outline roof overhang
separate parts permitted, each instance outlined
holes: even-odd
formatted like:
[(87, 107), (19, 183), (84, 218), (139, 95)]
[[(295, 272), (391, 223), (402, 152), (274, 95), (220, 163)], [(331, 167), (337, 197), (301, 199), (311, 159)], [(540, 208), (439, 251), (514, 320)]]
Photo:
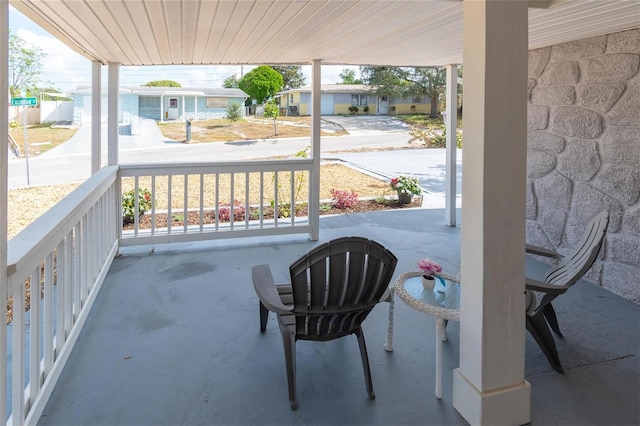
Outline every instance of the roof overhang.
[[(183, 0), (9, 0), (14, 7), (76, 51), (92, 61), (125, 65), (214, 64), (307, 64), (316, 59), (328, 64), (415, 66), (439, 66), (462, 63), (463, 1), (438, 0)], [(531, 0), (529, 12), (529, 45), (531, 49), (639, 27), (640, 3), (636, 0)]]

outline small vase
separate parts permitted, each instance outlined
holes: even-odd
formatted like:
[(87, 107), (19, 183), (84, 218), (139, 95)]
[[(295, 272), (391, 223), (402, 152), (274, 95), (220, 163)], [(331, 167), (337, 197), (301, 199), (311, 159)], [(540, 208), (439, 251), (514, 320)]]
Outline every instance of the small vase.
[(402, 192), (398, 191), (398, 202), (401, 204), (409, 204), (411, 203), (412, 195), (411, 193)]
[(435, 284), (435, 280), (433, 276), (427, 275), (422, 275), (421, 280), (424, 289), (429, 290), (433, 290)]

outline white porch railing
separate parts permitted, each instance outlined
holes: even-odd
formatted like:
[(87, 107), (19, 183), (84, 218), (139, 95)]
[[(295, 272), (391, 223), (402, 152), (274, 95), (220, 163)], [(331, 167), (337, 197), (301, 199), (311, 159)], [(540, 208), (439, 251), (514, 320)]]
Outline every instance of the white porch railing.
[[(141, 218), (135, 217), (130, 231), (122, 231), (121, 246), (133, 245), (296, 233), (312, 233), (308, 216), (297, 216), (292, 212), (310, 205), (310, 192), (307, 185), (313, 161), (306, 159), (291, 160), (206, 163), (134, 165), (121, 165), (119, 174), (122, 179), (122, 190), (133, 189), (136, 195), (141, 188), (150, 190), (152, 199), (152, 209), (144, 213), (151, 222), (145, 227), (141, 227)], [(191, 215), (197, 224), (189, 225), (187, 218)], [(136, 199), (136, 212), (140, 201)], [(174, 222), (182, 223), (177, 227)]]
[[(2, 321), (0, 335), (10, 337), (0, 340), (0, 378), (5, 378), (6, 383), (0, 382), (0, 418), (5, 418), (9, 424), (36, 424), (42, 412), (79, 334), (120, 245), (129, 245), (296, 233), (312, 233), (309, 216), (295, 216), (298, 208), (313, 205), (308, 185), (313, 164), (309, 159), (293, 160), (183, 164), (128, 165), (105, 167), (11, 240), (8, 244), (8, 303), (12, 304), (12, 322)], [(139, 217), (135, 218), (131, 231), (122, 229), (122, 192), (131, 189), (137, 189), (148, 186), (151, 192), (153, 208), (144, 215), (150, 219), (150, 226), (144, 227)], [(197, 225), (190, 225), (186, 219), (189, 214), (197, 216)], [(172, 226), (174, 217), (182, 216), (182, 226)], [(41, 297), (30, 297), (30, 293), (39, 287)], [(164, 225), (156, 226), (164, 215)], [(135, 208), (141, 203), (136, 199)]]
[[(1, 327), (7, 327), (9, 338), (0, 354), (6, 367), (7, 386), (0, 385), (0, 411), (10, 424), (36, 423), (70, 353), (118, 248), (119, 192), (118, 167), (107, 167), (97, 173), (19, 234), (8, 242), (8, 280), (13, 319), (9, 325), (3, 320)], [(39, 293), (42, 297), (27, 297), (27, 293)], [(25, 314), (25, 298), (31, 303)]]

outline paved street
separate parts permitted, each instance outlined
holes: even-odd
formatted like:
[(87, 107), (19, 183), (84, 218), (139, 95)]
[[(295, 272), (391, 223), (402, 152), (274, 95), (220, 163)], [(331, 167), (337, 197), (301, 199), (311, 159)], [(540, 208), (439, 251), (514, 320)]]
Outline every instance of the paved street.
[[(409, 148), (406, 124), (390, 117), (365, 116), (357, 117), (323, 117), (323, 121), (339, 124), (350, 132), (350, 136), (334, 137), (323, 137), (321, 141), (322, 159), (343, 161), (348, 165), (378, 178), (386, 179), (403, 174), (418, 177), (425, 192), (423, 207), (444, 207), (445, 149), (400, 149)], [(263, 139), (222, 143), (189, 144), (165, 139), (152, 119), (137, 123), (136, 136), (119, 135), (119, 163), (159, 163), (181, 161), (185, 162), (242, 160), (292, 156), (309, 145), (309, 138)], [(47, 185), (81, 181), (90, 177), (90, 125), (82, 126), (70, 141), (43, 154), (29, 159), (30, 185)], [(9, 158), (9, 189), (27, 186), (26, 159)], [(461, 182), (461, 153), (458, 149), (458, 208), (460, 204)], [(102, 162), (106, 164), (107, 154), (106, 127), (102, 134)]]

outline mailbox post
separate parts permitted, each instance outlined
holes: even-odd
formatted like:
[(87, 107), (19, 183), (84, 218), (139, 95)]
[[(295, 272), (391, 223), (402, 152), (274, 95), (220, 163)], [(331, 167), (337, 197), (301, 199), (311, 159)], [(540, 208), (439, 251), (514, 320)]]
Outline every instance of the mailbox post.
[(191, 123), (192, 119), (188, 118), (187, 120), (186, 118), (186, 141), (188, 144), (191, 140)]

